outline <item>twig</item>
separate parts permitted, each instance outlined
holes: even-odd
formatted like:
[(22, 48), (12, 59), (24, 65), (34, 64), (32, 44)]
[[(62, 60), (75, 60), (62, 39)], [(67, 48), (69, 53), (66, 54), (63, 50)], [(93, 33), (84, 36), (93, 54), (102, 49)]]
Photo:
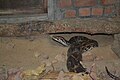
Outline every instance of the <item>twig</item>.
[(42, 77), (46, 76), (49, 72), (52, 72), (50, 70), (48, 71), (44, 74), (42, 76), (41, 75), (39, 79), (44, 79)]
[(55, 70), (54, 65), (52, 63), (51, 65), (53, 69), (54, 72)]
[(93, 63), (90, 69), (89, 75), (92, 80), (97, 80), (95, 79), (91, 76), (91, 73), (94, 71), (92, 71), (95, 64), (96, 63)]

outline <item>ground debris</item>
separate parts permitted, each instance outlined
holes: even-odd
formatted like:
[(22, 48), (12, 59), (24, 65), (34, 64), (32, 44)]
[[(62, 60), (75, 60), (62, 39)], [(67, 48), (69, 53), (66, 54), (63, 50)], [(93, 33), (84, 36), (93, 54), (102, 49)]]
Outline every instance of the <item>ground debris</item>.
[(16, 68), (6, 69), (5, 66), (0, 67), (0, 80), (39, 80), (39, 78), (44, 72), (46, 68), (44, 67), (47, 65), (43, 64), (41, 65), (35, 69), (31, 70), (23, 70), (23, 68)]
[(4, 80), (7, 79), (8, 74), (7, 76), (7, 70), (5, 66), (4, 65), (0, 67), (0, 80)]
[(88, 73), (84, 72), (80, 73), (66, 72), (62, 71), (64, 70), (58, 71), (44, 71), (46, 70), (46, 66), (47, 65), (43, 64), (41, 65), (35, 69), (27, 70), (23, 70), (23, 68), (16, 68), (8, 69), (8, 70), (3, 67), (0, 68), (0, 80), (108, 80), (108, 79), (110, 80), (110, 78), (106, 73), (106, 72), (95, 73), (97, 72), (95, 71), (93, 71), (97, 68), (93, 66), (96, 66), (93, 64)]
[(8, 71), (8, 75), (7, 80), (22, 80), (22, 75), (21, 77), (22, 70), (20, 69), (11, 69), (9, 70)]
[(35, 69), (33, 70), (26, 70), (22, 72), (23, 80), (33, 80), (31, 79), (35, 80), (38, 80), (41, 74), (43, 74), (43, 72), (44, 72), (46, 68), (45, 69), (46, 65), (47, 64), (43, 64), (41, 65)]

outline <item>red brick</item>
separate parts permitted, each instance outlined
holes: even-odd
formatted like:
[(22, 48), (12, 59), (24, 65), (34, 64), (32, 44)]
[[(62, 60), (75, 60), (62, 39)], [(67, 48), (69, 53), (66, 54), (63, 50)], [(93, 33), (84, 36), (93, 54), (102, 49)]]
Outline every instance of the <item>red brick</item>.
[(105, 5), (113, 4), (117, 2), (117, 0), (102, 0), (102, 4)]
[(110, 7), (106, 7), (104, 13), (107, 14), (111, 14), (113, 10), (113, 8), (109, 6)]
[(79, 11), (79, 15), (82, 16), (90, 16), (90, 8), (80, 8)]
[(101, 16), (103, 13), (103, 8), (92, 8), (92, 15), (99, 16)]
[(96, 4), (96, 0), (75, 0), (75, 4), (73, 4), (77, 7), (86, 6), (95, 6)]
[(72, 1), (70, 0), (60, 0), (59, 3), (59, 7), (63, 8), (67, 7), (71, 7), (72, 5)]
[(66, 10), (65, 15), (66, 18), (72, 17), (76, 17), (76, 11), (74, 10)]

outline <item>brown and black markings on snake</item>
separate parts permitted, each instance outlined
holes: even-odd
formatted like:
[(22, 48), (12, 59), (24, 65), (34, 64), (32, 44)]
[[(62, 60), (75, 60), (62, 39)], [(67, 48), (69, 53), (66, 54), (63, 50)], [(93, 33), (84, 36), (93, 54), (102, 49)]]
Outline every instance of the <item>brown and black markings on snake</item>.
[(88, 40), (88, 38), (83, 36), (75, 36), (71, 38), (67, 41), (66, 39), (61, 36), (51, 36), (53, 40), (61, 44), (66, 47), (76, 44), (78, 44), (79, 42), (79, 44), (87, 40)]
[[(76, 72), (76, 73), (79, 73), (79, 72), (85, 72), (86, 71), (86, 68), (84, 68), (80, 62), (80, 61), (82, 61), (82, 55), (80, 51), (80, 45), (77, 44), (76, 45), (71, 45), (69, 48), (68, 51), (70, 51), (68, 52), (67, 55), (68, 58), (67, 58), (67, 68), (70, 72)], [(70, 52), (70, 53), (69, 52)], [(69, 54), (68, 54), (69, 53)]]
[[(86, 40), (80, 42), (73, 45), (73, 44), (70, 46), (67, 52), (67, 55), (68, 57), (73, 54), (73, 52), (79, 49), (80, 54), (84, 54), (83, 53), (90, 50), (95, 47), (98, 47), (98, 42), (94, 40), (90, 39), (86, 39)], [(76, 48), (77, 48), (77, 49), (76, 50)]]
[(108, 68), (105, 66), (106, 71), (109, 76), (114, 80), (120, 80), (120, 77), (118, 77), (109, 72)]
[(90, 50), (95, 47), (98, 47), (98, 42), (96, 41), (83, 36), (74, 36), (67, 41), (66, 39), (61, 36), (52, 36), (52, 39), (57, 42), (61, 44), (66, 47), (70, 47), (69, 48), (67, 52), (67, 58), (68, 56), (67, 61), (67, 69), (71, 72), (76, 72), (77, 73), (82, 72), (86, 72), (86, 67), (85, 69), (81, 63), (80, 63), (82, 60), (82, 54), (87, 51)]

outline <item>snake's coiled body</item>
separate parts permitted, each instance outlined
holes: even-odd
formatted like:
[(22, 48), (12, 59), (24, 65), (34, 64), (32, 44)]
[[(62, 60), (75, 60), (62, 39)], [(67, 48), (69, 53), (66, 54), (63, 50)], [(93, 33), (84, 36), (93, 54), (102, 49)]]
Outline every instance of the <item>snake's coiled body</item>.
[(88, 37), (80, 36), (75, 36), (69, 39), (71, 40), (68, 41), (63, 38), (64, 37), (58, 36), (53, 36), (52, 39), (58, 42), (64, 46), (68, 47), (69, 46), (70, 46), (67, 52), (67, 58), (68, 56), (67, 61), (67, 68), (70, 72), (74, 72), (78, 73), (81, 72), (85, 72), (86, 71), (86, 67), (85, 69), (81, 63), (82, 59), (82, 54), (87, 51), (90, 50), (95, 47), (98, 47), (98, 42), (94, 40), (90, 39), (86, 38)]
[(82, 55), (80, 51), (80, 46), (78, 45), (71, 45), (69, 49), (68, 48), (67, 57), (68, 57), (67, 60), (67, 68), (70, 72), (74, 72), (78, 73), (81, 72), (85, 72), (86, 71), (86, 67), (85, 69), (80, 62), (81, 60), (82, 62)]

